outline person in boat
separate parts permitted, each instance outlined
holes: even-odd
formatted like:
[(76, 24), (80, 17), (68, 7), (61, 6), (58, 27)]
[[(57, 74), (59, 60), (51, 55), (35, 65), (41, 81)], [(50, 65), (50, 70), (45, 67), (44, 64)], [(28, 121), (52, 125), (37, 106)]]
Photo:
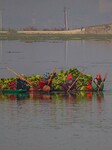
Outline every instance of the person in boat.
[(16, 80), (16, 89), (19, 90), (19, 89), (26, 90), (28, 91), (30, 87), (26, 81), (25, 79), (25, 75), (23, 74), (19, 74), (21, 75), (17, 75)]
[[(41, 92), (43, 91), (43, 87), (47, 84), (47, 80), (49, 77), (49, 73), (47, 71), (40, 80), (39, 78), (38, 85), (36, 87), (37, 90)], [(35, 89), (35, 86), (34, 87)]]
[(76, 90), (76, 84), (75, 80), (72, 75), (73, 74), (68, 74), (67, 77), (66, 81), (62, 86), (62, 87), (65, 91), (69, 91), (70, 90), (71, 91)]
[(52, 89), (52, 81), (55, 76), (56, 78), (56, 72), (53, 72), (51, 76), (50, 73), (46, 72), (43, 76), (43, 80), (40, 80), (39, 83), (39, 89), (42, 91), (51, 91)]
[(100, 74), (97, 74), (95, 79), (93, 79), (92, 84), (93, 91), (94, 90), (99, 91), (103, 90), (104, 86), (104, 83), (106, 79), (107, 75), (107, 72), (102, 80), (102, 78)]

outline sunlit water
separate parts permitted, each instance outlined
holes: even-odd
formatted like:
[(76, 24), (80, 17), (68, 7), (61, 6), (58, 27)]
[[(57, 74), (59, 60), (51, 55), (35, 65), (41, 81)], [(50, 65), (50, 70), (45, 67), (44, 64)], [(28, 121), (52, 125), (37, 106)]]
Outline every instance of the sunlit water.
[(105, 88), (103, 93), (84, 93), (82, 92), (75, 95), (61, 94), (44, 95), (37, 93), (32, 94), (16, 95), (4, 95), (0, 94), (0, 149), (3, 150), (38, 150), (81, 150), (111, 150), (112, 144), (112, 102), (112, 63), (111, 59), (112, 53), (112, 42), (96, 41), (72, 41), (66, 42), (62, 41), (58, 41), (50, 42), (52, 41), (42, 42), (26, 43), (15, 41), (1, 41), (0, 70), (0, 77), (11, 77), (15, 75), (7, 70), (6, 67), (10, 67), (18, 73), (23, 73), (27, 75), (36, 74), (34, 73), (42, 74), (46, 71), (52, 72), (55, 65), (57, 71), (61, 69), (67, 69), (71, 67), (77, 67), (80, 71), (86, 68), (84, 72), (95, 75), (100, 72), (103, 76), (108, 70), (108, 75), (105, 84)]

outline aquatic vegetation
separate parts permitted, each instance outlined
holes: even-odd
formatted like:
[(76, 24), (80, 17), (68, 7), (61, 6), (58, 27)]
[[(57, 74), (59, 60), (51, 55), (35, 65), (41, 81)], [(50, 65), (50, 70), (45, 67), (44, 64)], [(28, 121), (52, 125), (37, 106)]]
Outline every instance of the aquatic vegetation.
[(17, 40), (25, 42), (34, 42), (39, 41), (54, 40), (110, 40), (112, 39), (112, 35), (110, 34), (27, 34), (11, 33), (0, 33), (0, 40)]

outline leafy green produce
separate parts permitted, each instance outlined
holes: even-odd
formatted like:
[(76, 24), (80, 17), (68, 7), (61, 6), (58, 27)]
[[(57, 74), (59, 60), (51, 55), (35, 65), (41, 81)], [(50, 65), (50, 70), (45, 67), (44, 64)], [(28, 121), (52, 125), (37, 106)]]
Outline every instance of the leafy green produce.
[[(56, 78), (55, 76), (52, 80), (52, 88), (55, 90), (62, 90), (62, 85), (66, 83), (67, 78), (68, 74), (72, 74), (72, 76), (75, 82), (76, 78), (77, 80), (76, 85), (76, 89), (79, 90), (86, 90), (86, 86), (92, 79), (92, 75), (90, 74), (84, 74), (80, 72), (77, 68), (71, 68), (67, 70), (61, 70), (56, 73)], [(16, 89), (16, 77), (12, 77), (14, 78), (1, 78), (0, 81), (0, 88), (3, 89)], [(42, 76), (38, 74), (35, 74), (30, 76), (25, 76), (25, 79), (31, 82), (36, 83), (34, 84), (38, 86), (39, 82), (39, 81), (43, 79), (43, 76)], [(52, 76), (52, 73), (50, 73), (50, 76)]]

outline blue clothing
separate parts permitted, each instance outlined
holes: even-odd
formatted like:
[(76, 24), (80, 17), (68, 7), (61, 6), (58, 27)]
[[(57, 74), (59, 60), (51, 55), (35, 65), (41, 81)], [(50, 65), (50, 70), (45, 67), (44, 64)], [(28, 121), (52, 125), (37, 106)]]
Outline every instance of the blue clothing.
[(16, 81), (17, 85), (16, 83), (16, 89), (20, 89), (27, 90), (31, 87), (27, 86), (27, 82), (21, 79), (17, 78), (17, 83)]

